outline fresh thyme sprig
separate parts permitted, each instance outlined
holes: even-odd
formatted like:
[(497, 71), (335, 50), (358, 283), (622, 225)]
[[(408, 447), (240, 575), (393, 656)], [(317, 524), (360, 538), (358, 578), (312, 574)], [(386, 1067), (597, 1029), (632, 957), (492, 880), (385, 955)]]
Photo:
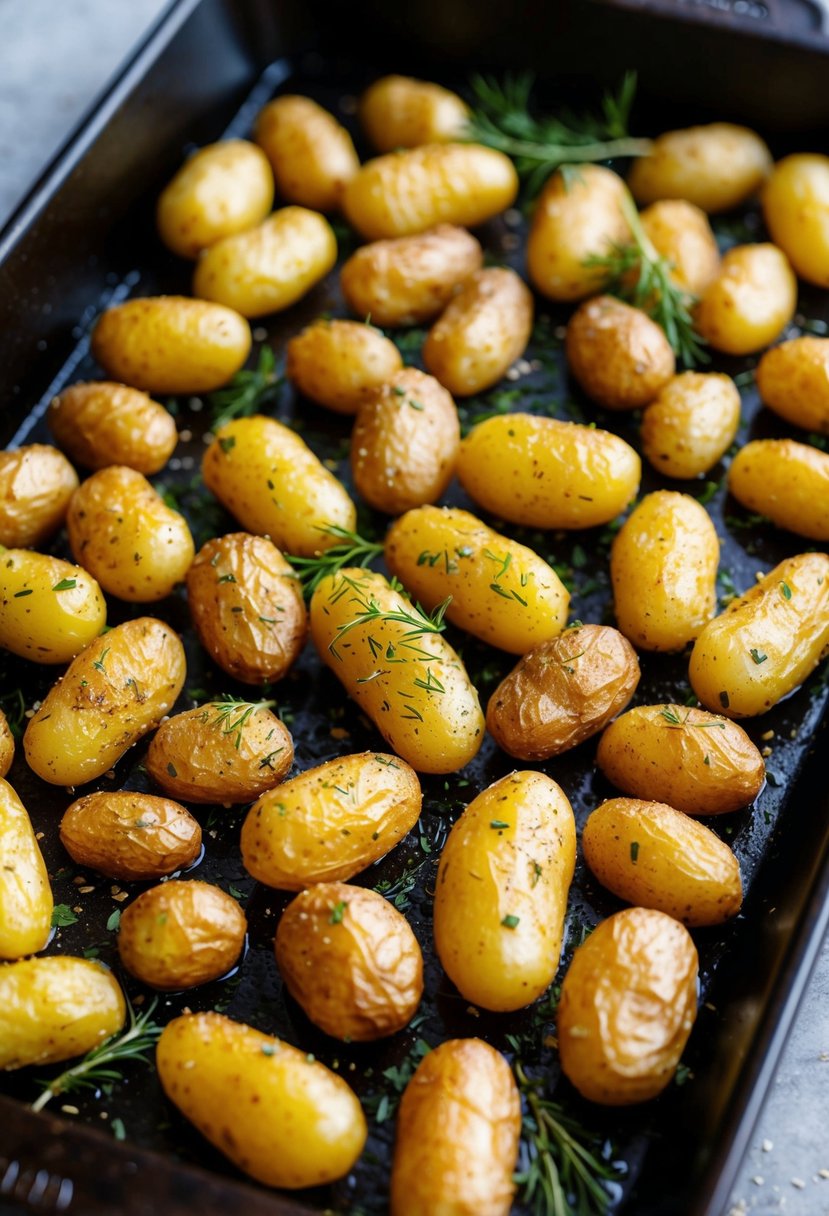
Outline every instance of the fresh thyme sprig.
[(711, 728), (716, 728), (725, 729), (726, 723), (722, 721), (704, 722), (689, 722), (691, 711), (690, 707), (681, 719), (673, 707), (669, 706), (665, 706), (660, 711), (661, 716), (665, 719), (669, 727), (676, 728), (684, 727), (686, 725), (702, 729)]
[(276, 399), (283, 379), (275, 370), (275, 356), (271, 346), (263, 345), (260, 350), (257, 366), (253, 369), (245, 369), (236, 373), (226, 386), (209, 394), (207, 401), (212, 413), (211, 427), (215, 431), (234, 418), (250, 416), (260, 411), (262, 407)]
[(259, 709), (267, 709), (276, 706), (275, 700), (265, 700), (254, 702), (228, 694), (222, 694), (219, 698), (208, 705), (200, 717), (202, 721), (220, 729), (222, 734), (234, 736), (234, 749), (239, 750), (244, 728), (253, 714)]
[(319, 525), (319, 531), (325, 535), (339, 538), (339, 543), (328, 548), (317, 556), (308, 558), (287, 555), (289, 562), (297, 572), (306, 598), (310, 598), (324, 577), (335, 574), (345, 567), (366, 567), (371, 560), (383, 553), (384, 547), (382, 543), (368, 541), (357, 534), (336, 525)]
[[(433, 655), (416, 646), (416, 640), (428, 633), (441, 633), (445, 627), (444, 617), (452, 597), (447, 597), (429, 614), (418, 604), (410, 603), (408, 609), (404, 606), (391, 610), (382, 608), (374, 597), (367, 594), (357, 581), (343, 573), (330, 598), (331, 604), (335, 603), (350, 591), (358, 610), (354, 617), (340, 625), (334, 638), (329, 645), (329, 652), (338, 659), (337, 646), (344, 636), (361, 625), (384, 621), (398, 622), (409, 627), (401, 636), (398, 645), (417, 656), (433, 659)], [(400, 592), (405, 590), (395, 578), (390, 581), (391, 589)], [(378, 645), (368, 638), (372, 649)]]
[(653, 145), (650, 140), (630, 137), (628, 130), (630, 113), (636, 91), (636, 73), (627, 72), (617, 95), (607, 94), (603, 97), (601, 117), (567, 114), (557, 117), (536, 118), (529, 113), (529, 103), (533, 82), (532, 74), (506, 75), (502, 83), (490, 77), (475, 75), (470, 82), (475, 104), (467, 124), (466, 139), (497, 149), (512, 157), (528, 197), (533, 197), (552, 173), (563, 166), (647, 154)]
[(131, 1003), (127, 1002), (128, 1020), (127, 1028), (88, 1051), (81, 1061), (51, 1080), (38, 1082), (45, 1087), (32, 1105), (34, 1111), (41, 1111), (53, 1097), (85, 1089), (95, 1090), (107, 1082), (117, 1083), (123, 1079), (122, 1064), (131, 1061), (149, 1063), (147, 1055), (158, 1039), (163, 1028), (151, 1020), (158, 1000), (154, 999), (145, 1010), (138, 1015)]

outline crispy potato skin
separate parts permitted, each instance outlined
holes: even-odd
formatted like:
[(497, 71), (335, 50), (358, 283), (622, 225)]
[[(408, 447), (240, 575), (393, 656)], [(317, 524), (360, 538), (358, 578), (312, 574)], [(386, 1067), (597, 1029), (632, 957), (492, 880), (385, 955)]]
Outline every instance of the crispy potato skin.
[(11, 767), (14, 758), (15, 748), (15, 742), (5, 714), (0, 709), (0, 778), (5, 777)]
[(50, 938), (53, 900), (48, 874), (27, 812), (12, 786), (0, 777), (0, 959), (13, 960), (42, 950)]
[[(146, 760), (147, 771), (155, 782), (170, 796), (197, 803), (248, 803), (280, 783), (288, 773), (293, 761), (293, 742), (287, 729), (280, 720), (264, 703), (259, 706), (242, 703), (232, 707), (227, 719), (219, 716), (229, 708), (225, 702), (206, 704), (176, 715), (162, 724), (151, 741)], [(248, 710), (252, 710), (241, 727), (237, 725)]]
[(699, 333), (715, 350), (732, 355), (744, 355), (754, 353), (770, 345), (782, 332), (794, 315), (797, 299), (797, 281), (785, 254), (770, 243), (734, 247), (723, 256), (720, 272), (704, 292), (696, 309), (695, 326)]
[(292, 1189), (325, 1184), (347, 1174), (360, 1156), (367, 1136), (366, 1123), (358, 1100), (344, 1080), (305, 1053), (281, 1041), (215, 1012), (179, 1016), (166, 1026), (157, 1046), (156, 1063), (161, 1084), (168, 1098), (200, 1132), (241, 1170), (264, 1185)]
[(306, 397), (340, 414), (355, 414), (367, 395), (402, 370), (402, 359), (395, 345), (369, 324), (344, 320), (321, 320), (312, 324), (288, 342), (286, 349), (286, 375)]
[(544, 296), (557, 301), (576, 301), (601, 290), (603, 282), (602, 271), (584, 265), (590, 255), (603, 255), (615, 244), (623, 244), (630, 239), (630, 229), (620, 207), (629, 194), (624, 181), (613, 171), (601, 166), (586, 164), (579, 167), (578, 176), (567, 183), (559, 171), (553, 174), (542, 191), (535, 208), (527, 243), (527, 270), (533, 286)]
[(716, 276), (720, 265), (720, 255), (716, 240), (705, 212), (693, 204), (682, 199), (665, 199), (653, 203), (642, 212), (640, 218), (643, 229), (658, 253), (672, 263), (671, 279), (691, 295), (699, 296)]
[(725, 374), (685, 371), (669, 380), (643, 413), (641, 434), (643, 453), (653, 467), (667, 476), (678, 479), (691, 479), (709, 471), (722, 457), (735, 439), (740, 421), (741, 400), (739, 392), (731, 378)]
[(641, 1102), (657, 1096), (671, 1081), (696, 1017), (698, 954), (688, 931), (675, 919), (653, 909), (629, 908), (607, 918), (577, 950), (563, 982), (557, 1020), (557, 1029), (562, 1069), (579, 1092), (590, 1101), (615, 1106)]
[(628, 903), (665, 912), (690, 928), (720, 924), (739, 913), (742, 902), (742, 887), (738, 861), (729, 847), (706, 826), (664, 803), (627, 798), (615, 798), (604, 802), (590, 814), (582, 832), (582, 847), (587, 864), (600, 883)]
[(657, 651), (679, 651), (696, 638), (717, 612), (716, 583), (719, 559), (719, 542), (713, 522), (703, 506), (690, 495), (660, 490), (645, 496), (622, 526), (611, 546), (610, 567), (615, 613), (620, 630), (639, 648)]
[(71, 497), (78, 485), (77, 474), (64, 455), (53, 447), (40, 443), (0, 452), (0, 544), (9, 548), (27, 548), (37, 546), (49, 538), (63, 524)]
[(202, 473), (207, 486), (249, 532), (267, 536), (283, 551), (302, 556), (312, 556), (337, 543), (339, 538), (328, 536), (320, 529), (327, 525), (335, 525), (352, 532), (356, 526), (356, 508), (339, 480), (324, 466), (296, 433), (270, 417), (255, 415), (234, 420), (221, 427), (203, 459)]
[(193, 259), (203, 250), (219, 240), (252, 228), (267, 216), (273, 203), (274, 189), (273, 175), (266, 155), (254, 144), (245, 140), (224, 140), (202, 148), (185, 162), (164, 190), (158, 200), (156, 220), (161, 239), (170, 250), (180, 256)]
[(107, 309), (99, 319), (92, 334), (92, 354), (111, 379), (151, 393), (167, 394), (206, 393), (222, 386), (242, 367), (250, 351), (252, 334), (246, 320), (236, 312), (219, 304), (177, 296), (161, 296), (131, 300)]
[(509, 368), (525, 351), (531, 334), (533, 319), (533, 295), (512, 269), (493, 267), (473, 273), (429, 332), (423, 347), (423, 358), (427, 368), (454, 396), (470, 396), (490, 388), (500, 380)]
[(330, 761), (302, 773), (259, 798), (248, 813), (240, 833), (243, 863), (251, 875), (267, 886), (298, 891), (314, 884), (346, 881), (389, 852), (414, 826), (421, 811), (422, 795), (417, 775), (410, 766), (396, 756), (366, 752)]
[(61, 843), (75, 862), (110, 877), (127, 881), (146, 881), (157, 879), (189, 866), (198, 858), (201, 849), (202, 833), (199, 824), (185, 808), (169, 799), (134, 791), (101, 791), (81, 798), (72, 803), (63, 816), (60, 826)]
[(612, 410), (635, 410), (650, 403), (676, 373), (675, 357), (663, 330), (644, 312), (610, 296), (598, 296), (584, 302), (571, 317), (566, 334), (566, 352), (570, 370), (586, 394), (599, 405)]
[(109, 381), (74, 384), (52, 400), (47, 417), (48, 425), (58, 444), (78, 463), (94, 471), (112, 465), (125, 465), (145, 475), (156, 473), (165, 466), (176, 445), (178, 436), (174, 420), (165, 408), (142, 391)]
[(285, 207), (274, 213), (255, 228), (217, 242), (202, 254), (194, 272), (193, 291), (195, 296), (227, 306), (247, 318), (256, 318), (286, 309), (299, 300), (333, 268), (337, 255), (337, 243), (332, 229), (322, 215), (301, 207)]
[(445, 971), (465, 999), (487, 1010), (502, 1012), (524, 1008), (542, 994), (552, 982), (558, 968), (569, 888), (574, 873), (576, 843), (574, 813), (562, 789), (544, 773), (515, 772), (494, 783), (475, 798), (454, 825), (442, 853), (437, 878), (434, 908), (434, 935), (436, 950)]
[(341, 288), (349, 308), (358, 316), (371, 318), (374, 323), (386, 327), (415, 325), (432, 320), (448, 305), (458, 287), (482, 266), (483, 257), (480, 243), (463, 228), (447, 224), (442, 224), (417, 235), (375, 241), (358, 249), (344, 264), (341, 271)]
[(478, 1038), (443, 1042), (422, 1060), (406, 1088), (400, 1104), (391, 1180), (390, 1216), (509, 1216), (515, 1188), (512, 1176), (516, 1165), (521, 1123), (520, 1097), (510, 1068), (499, 1052)]
[(434, 83), (398, 75), (389, 75), (376, 80), (361, 96), (359, 108), (360, 122), (370, 142), (379, 153), (389, 153), (401, 148), (411, 148), (427, 144), (446, 143), (464, 136), (469, 114), (469, 108), (458, 95)]
[(487, 708), (487, 728), (499, 746), (511, 756), (524, 760), (544, 760), (568, 750), (597, 733), (628, 704), (639, 682), (640, 670), (636, 652), (624, 636), (612, 627), (597, 625), (580, 625), (569, 629), (558, 637), (533, 648), (501, 682), (491, 696)]
[(150, 603), (166, 597), (185, 577), (194, 556), (193, 539), (184, 516), (168, 506), (143, 475), (130, 468), (113, 465), (94, 473), (74, 492), (67, 517), (67, 528), (72, 551), (77, 561), (92, 573), (105, 591), (129, 602)]
[(829, 287), (829, 157), (818, 154), (796, 154), (785, 157), (775, 165), (764, 188), (762, 200), (765, 221), (774, 242), (784, 251), (799, 276), (821, 287)]
[(683, 199), (710, 213), (730, 210), (745, 201), (761, 187), (772, 167), (771, 155), (764, 141), (750, 129), (732, 124), (719, 122), (664, 133), (655, 142), (651, 153), (634, 161), (629, 176), (630, 189), (639, 204), (648, 204), (664, 199)]
[(307, 614), (300, 586), (289, 563), (268, 538), (244, 533), (233, 533), (208, 541), (200, 550), (187, 574), (188, 601), (196, 632), (211, 658), (226, 672), (242, 682), (257, 684), (281, 679), (294, 663), (304, 646), (307, 635)]
[(711, 816), (735, 811), (750, 804), (761, 790), (765, 779), (765, 764), (759, 751), (737, 723), (697, 708), (668, 704), (634, 707), (607, 726), (599, 742), (596, 759), (599, 768), (614, 785), (632, 797), (662, 802), (688, 815)]
[(329, 112), (308, 97), (285, 94), (265, 106), (258, 116), (255, 129), (255, 141), (262, 147), (273, 170), (278, 193), (287, 202), (322, 212), (330, 212), (339, 209), (345, 187), (359, 170), (359, 161), (350, 136)]
[(34, 1064), (50, 1064), (82, 1055), (121, 1029), (125, 1018), (125, 1003), (121, 989), (109, 970), (96, 961), (66, 956), (53, 956), (19, 961), (0, 968), (0, 1069), (11, 1070)]
[(829, 541), (829, 455), (812, 446), (789, 439), (752, 440), (735, 455), (728, 474), (728, 487), (731, 494), (746, 508), (769, 518), (778, 526), (805, 537), (820, 541)]
[(460, 483), (472, 499), (493, 514), (514, 523), (541, 528), (581, 529), (607, 523), (621, 513), (637, 494), (642, 464), (633, 448), (613, 433), (581, 425), (528, 414), (517, 413), (489, 419), (477, 425), (461, 443), (456, 472)]
[(396, 1033), (407, 1025), (415, 1013), (423, 991), (423, 965), (420, 947), (405, 917), (381, 895), (372, 890), (337, 882), (319, 884), (302, 892), (287, 907), (280, 920), (275, 939), (276, 962), (287, 987), (312, 1022), (333, 1037), (350, 1041), (370, 1041)]
[(475, 228), (513, 204), (518, 193), (518, 178), (512, 162), (502, 153), (477, 144), (433, 143), (402, 152), (394, 152), (366, 162), (348, 185), (344, 194), (343, 207), (347, 219), (366, 240), (407, 236), (426, 231), (441, 223)]
[(383, 555), (390, 570), (401, 581), (415, 600), (431, 611), (450, 594), (452, 598), (446, 613), (448, 619), (477, 638), (518, 655), (558, 635), (566, 625), (570, 596), (555, 571), (532, 550), (495, 531), (470, 513), (456, 508), (423, 506), (406, 513), (392, 524), (386, 536)]
[(40, 778), (53, 784), (75, 787), (102, 775), (169, 711), (183, 687), (186, 671), (184, 651), (180, 639), (166, 624), (147, 616), (125, 622), (94, 641), (74, 659), (64, 676), (52, 687), (34, 717), (29, 722), (22, 742), (28, 764)]
[(764, 404), (785, 420), (806, 430), (829, 435), (829, 339), (810, 336), (802, 336), (779, 344), (763, 354), (756, 370), (756, 383)]
[(0, 593), (0, 644), (7, 650), (41, 664), (58, 664), (68, 662), (101, 633), (106, 621), (106, 604), (98, 583), (87, 571), (68, 562), (27, 549), (8, 549), (0, 555), (2, 586)]
[(152, 987), (163, 990), (187, 989), (219, 978), (235, 964), (243, 949), (247, 927), (246, 919), (237, 901), (218, 887), (196, 880), (186, 881), (172, 879), (145, 891), (123, 909), (118, 937), (118, 949), (122, 964), (135, 977)]
[(704, 627), (692, 650), (689, 668), (690, 685), (704, 706), (734, 719), (763, 713), (807, 679), (829, 648), (829, 557), (822, 553), (806, 553), (783, 561)]
[(357, 414), (351, 441), (351, 466), (355, 487), (362, 498), (377, 509), (396, 515), (440, 498), (452, 479), (460, 443), (460, 426), (456, 406), (449, 392), (434, 378), (414, 368), (407, 368), (367, 395)]

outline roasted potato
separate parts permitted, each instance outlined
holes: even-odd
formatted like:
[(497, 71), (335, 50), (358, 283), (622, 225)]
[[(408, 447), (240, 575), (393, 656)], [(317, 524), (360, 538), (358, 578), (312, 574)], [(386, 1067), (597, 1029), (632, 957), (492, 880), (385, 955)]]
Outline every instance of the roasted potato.
[(612, 627), (597, 625), (576, 625), (554, 639), (532, 649), (500, 683), (490, 698), (487, 708), (487, 728), (499, 746), (511, 756), (524, 760), (544, 760), (568, 750), (597, 733), (629, 703), (639, 682), (640, 670), (636, 652), (624, 636)]
[(171, 708), (183, 686), (186, 670), (184, 651), (178, 636), (165, 623), (146, 616), (120, 624), (93, 642), (74, 659), (64, 676), (53, 686), (27, 726), (22, 745), (29, 765), (40, 778), (56, 785), (75, 786), (105, 774), (129, 748), (155, 726)]
[(290, 565), (268, 538), (242, 533), (233, 533), (208, 541), (198, 553), (187, 574), (188, 602), (197, 634), (212, 659), (226, 672), (242, 682), (254, 684), (277, 681), (285, 675), (301, 652), (307, 636), (307, 615), (300, 585)]
[(403, 148), (411, 148), (426, 144), (445, 143), (464, 138), (469, 114), (468, 107), (458, 95), (437, 84), (399, 75), (389, 75), (376, 80), (361, 97), (359, 108), (360, 121), (370, 142), (379, 153), (388, 153)]
[(321, 883), (302, 892), (287, 907), (280, 920), (275, 939), (276, 961), (287, 988), (312, 1022), (329, 1035), (350, 1042), (365, 1042), (392, 1035), (406, 1026), (415, 1013), (423, 992), (423, 963), (420, 947), (405, 917), (377, 891), (343, 883)]
[(0, 778), (5, 777), (12, 765), (15, 751), (15, 744), (14, 737), (4, 712), (0, 709)]
[(531, 335), (533, 319), (533, 300), (531, 292), (513, 270), (501, 267), (492, 267), (476, 272), (468, 279), (429, 332), (423, 347), (422, 356), (427, 369), (455, 396), (470, 396), (490, 388), (500, 380), (515, 361), (524, 353)]
[(407, 763), (395, 756), (367, 752), (332, 760), (302, 773), (260, 797), (249, 811), (242, 828), (240, 841), (244, 866), (257, 880), (271, 887), (298, 891), (313, 884), (346, 881), (388, 853), (415, 825), (421, 810), (422, 795), (417, 775)]
[(451, 481), (460, 444), (460, 425), (455, 404), (448, 391), (434, 378), (414, 368), (406, 368), (387, 382), (369, 393), (358, 411), (351, 439), (351, 467), (356, 491), (374, 508), (396, 515), (440, 498)]
[(756, 383), (763, 403), (787, 421), (808, 431), (829, 434), (829, 339), (810, 336), (802, 336), (779, 344), (766, 352), (760, 360), (756, 370)]
[(758, 749), (736, 723), (701, 709), (673, 704), (634, 707), (606, 727), (599, 744), (595, 761), (607, 778), (622, 791), (637, 798), (663, 802), (686, 814), (708, 816), (736, 811), (752, 802), (761, 790), (765, 779), (764, 761)]
[(612, 410), (627, 410), (640, 408), (650, 403), (675, 374), (675, 357), (664, 331), (644, 312), (610, 296), (597, 296), (580, 305), (569, 321), (566, 336), (566, 353), (571, 372), (585, 393), (599, 405)]
[(728, 487), (731, 494), (747, 509), (765, 516), (778, 526), (805, 537), (820, 541), (829, 541), (829, 455), (813, 446), (788, 439), (768, 439), (749, 442), (735, 456), (728, 473)]
[(407, 1086), (400, 1104), (391, 1179), (390, 1216), (424, 1216), (428, 1213), (444, 1216), (509, 1216), (515, 1190), (514, 1174), (517, 1160), (521, 1127), (521, 1102), (512, 1071), (502, 1055), (480, 1039), (448, 1040), (424, 1056)]
[(166, 409), (142, 391), (109, 381), (74, 384), (52, 400), (47, 417), (48, 425), (57, 442), (75, 462), (95, 471), (110, 465), (127, 466), (145, 475), (156, 473), (165, 466), (176, 445), (178, 437), (175, 422)]
[(343, 320), (321, 320), (312, 324), (288, 342), (286, 349), (286, 375), (306, 397), (341, 414), (355, 414), (367, 395), (402, 370), (402, 359), (395, 345), (370, 324)]
[(705, 212), (693, 204), (682, 199), (671, 198), (655, 202), (641, 213), (640, 219), (643, 230), (658, 254), (671, 263), (671, 279), (692, 296), (699, 296), (717, 274), (721, 262), (717, 242)]
[(42, 950), (50, 939), (53, 899), (47, 871), (27, 812), (12, 786), (0, 777), (0, 960), (17, 959)]
[(785, 254), (771, 244), (754, 244), (734, 247), (723, 256), (720, 272), (703, 293), (695, 312), (695, 326), (699, 333), (715, 350), (731, 355), (746, 355), (762, 350), (777, 339), (794, 315), (797, 298), (797, 281)]
[(741, 400), (739, 392), (731, 378), (725, 374), (685, 371), (674, 377), (662, 388), (652, 403), (644, 410), (641, 433), (643, 454), (654, 468), (672, 478), (691, 479), (708, 472), (724, 455), (735, 439), (741, 418)]
[(560, 786), (545, 774), (528, 771), (511, 773), (478, 794), (455, 823), (441, 855), (434, 901), (434, 936), (436, 951), (445, 971), (467, 1002), (498, 1013), (528, 1006), (548, 988), (558, 969), (569, 889), (575, 866), (576, 836), (572, 808)]
[(241, 1170), (267, 1186), (299, 1188), (326, 1184), (348, 1173), (360, 1156), (368, 1132), (359, 1101), (344, 1080), (302, 1050), (214, 1012), (178, 1016), (165, 1027), (156, 1050), (156, 1064), (162, 1087), (168, 1098), (200, 1132)]
[(64, 814), (60, 826), (61, 843), (75, 862), (112, 878), (128, 881), (147, 881), (161, 878), (192, 865), (201, 854), (202, 834), (199, 824), (185, 808), (169, 799), (127, 790), (94, 792), (73, 802)]
[(267, 104), (257, 118), (254, 137), (266, 154), (272, 168), (279, 196), (287, 202), (317, 211), (328, 212), (339, 209), (345, 187), (359, 170), (359, 161), (350, 136), (331, 114), (311, 99), (301, 96), (284, 94)]
[(772, 166), (771, 155), (764, 141), (750, 129), (728, 123), (719, 122), (663, 133), (654, 143), (651, 153), (634, 161), (629, 176), (630, 189), (639, 203), (648, 204), (664, 199), (685, 199), (707, 212), (727, 211), (744, 202), (762, 186)]
[(775, 165), (764, 188), (762, 200), (764, 218), (772, 239), (785, 253), (799, 276), (821, 287), (829, 287), (829, 157), (818, 154), (796, 154), (785, 157)]
[(26, 548), (38, 545), (48, 539), (63, 523), (71, 497), (78, 485), (77, 474), (64, 455), (55, 448), (41, 444), (33, 444), (0, 452), (0, 544), (9, 548)]
[(59, 664), (68, 662), (100, 634), (106, 624), (106, 604), (99, 585), (87, 571), (68, 562), (27, 549), (7, 549), (0, 554), (0, 572), (3, 576), (0, 594), (0, 646), (20, 656), (42, 664)]
[(190, 394), (207, 393), (224, 385), (243, 365), (251, 349), (250, 327), (243, 317), (222, 305), (180, 296), (162, 296), (130, 300), (107, 309), (99, 319), (92, 333), (92, 354), (107, 374), (117, 381), (151, 393), (168, 394)]

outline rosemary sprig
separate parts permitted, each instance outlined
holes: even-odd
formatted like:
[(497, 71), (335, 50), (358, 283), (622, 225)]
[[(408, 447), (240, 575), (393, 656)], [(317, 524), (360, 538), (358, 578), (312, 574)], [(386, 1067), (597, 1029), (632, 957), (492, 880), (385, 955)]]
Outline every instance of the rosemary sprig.
[(238, 372), (226, 386), (208, 395), (207, 402), (212, 412), (211, 427), (215, 431), (234, 418), (250, 416), (260, 411), (264, 406), (277, 398), (282, 379), (275, 369), (275, 356), (271, 346), (264, 345), (260, 348), (257, 366), (253, 369), (245, 369)]
[(265, 700), (253, 702), (227, 694), (221, 694), (218, 700), (211, 702), (200, 716), (200, 720), (221, 730), (222, 735), (235, 735), (234, 746), (237, 751), (240, 747), (244, 728), (256, 710), (272, 708), (277, 704), (275, 700)]
[(716, 728), (725, 729), (726, 723), (721, 721), (707, 722), (689, 722), (691, 711), (690, 707), (686, 712), (684, 717), (680, 717), (672, 706), (665, 706), (660, 710), (660, 714), (671, 728), (680, 728), (687, 725), (701, 729), (712, 728)]
[(14, 738), (18, 740), (22, 737), (25, 723), (26, 703), (23, 691), (18, 687), (6, 693), (0, 694), (0, 706), (6, 718), (10, 730)]
[(339, 538), (339, 543), (328, 548), (317, 556), (307, 558), (287, 555), (288, 560), (297, 572), (306, 598), (310, 598), (324, 577), (338, 573), (344, 567), (366, 567), (370, 561), (383, 553), (384, 547), (382, 543), (368, 541), (357, 534), (336, 525), (321, 525), (318, 530), (325, 535)]
[(647, 154), (653, 145), (650, 140), (630, 137), (628, 130), (630, 113), (636, 91), (636, 73), (627, 72), (617, 95), (607, 94), (603, 97), (601, 117), (565, 114), (560, 117), (533, 118), (528, 109), (533, 80), (532, 74), (506, 75), (502, 84), (490, 77), (474, 76), (470, 82), (475, 101), (467, 126), (466, 139), (500, 150), (513, 158), (527, 195), (533, 197), (552, 173), (563, 166)]
[[(329, 652), (338, 659), (337, 645), (350, 631), (362, 625), (385, 621), (399, 622), (409, 628), (401, 635), (398, 645), (421, 657), (433, 660), (434, 656), (416, 646), (416, 640), (425, 634), (442, 632), (445, 627), (444, 617), (452, 597), (447, 597), (429, 614), (418, 604), (402, 602), (399, 608), (391, 610), (382, 608), (374, 597), (367, 594), (356, 580), (343, 573), (330, 598), (331, 604), (335, 603), (350, 591), (358, 610), (353, 618), (340, 625), (334, 638), (329, 645)], [(403, 592), (403, 587), (395, 578), (389, 583), (394, 591)]]
[(39, 1081), (45, 1087), (31, 1106), (34, 1111), (41, 1111), (53, 1097), (83, 1089), (97, 1090), (105, 1082), (120, 1082), (123, 1078), (121, 1064), (130, 1061), (148, 1063), (147, 1052), (154, 1046), (163, 1028), (151, 1020), (158, 1001), (154, 998), (145, 1011), (138, 1015), (131, 1003), (127, 1002), (128, 1022), (126, 1029), (106, 1040), (89, 1051), (81, 1061), (49, 1081)]

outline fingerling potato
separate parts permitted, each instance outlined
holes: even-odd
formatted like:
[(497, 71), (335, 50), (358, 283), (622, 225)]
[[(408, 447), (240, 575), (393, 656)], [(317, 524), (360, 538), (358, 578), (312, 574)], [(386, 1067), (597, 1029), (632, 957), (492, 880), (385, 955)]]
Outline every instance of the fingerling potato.
[(71, 804), (64, 814), (60, 826), (60, 841), (77, 865), (92, 868), (108, 877), (125, 881), (147, 881), (163, 877), (190, 866), (200, 856), (202, 833), (199, 824), (186, 809), (170, 799), (134, 791), (109, 791), (105, 790), (82, 797)]
[(360, 122), (370, 142), (379, 153), (386, 153), (427, 144), (444, 143), (464, 137), (470, 110), (458, 95), (434, 83), (398, 75), (389, 75), (376, 80), (361, 97), (359, 107)]
[(764, 353), (756, 369), (756, 383), (763, 403), (788, 422), (803, 429), (824, 434), (829, 434), (829, 339), (810, 336), (802, 336), (781, 343)]
[(106, 624), (106, 604), (99, 584), (86, 570), (61, 559), (26, 549), (8, 549), (0, 554), (0, 574), (2, 578), (0, 597), (0, 646), (20, 656), (42, 664), (66, 664), (99, 635)]
[(176, 445), (178, 437), (175, 422), (166, 409), (142, 391), (109, 381), (74, 384), (52, 400), (47, 417), (49, 427), (57, 442), (75, 462), (95, 471), (112, 464), (127, 466), (145, 475), (156, 473), (165, 466)]
[(734, 247), (723, 256), (720, 272), (703, 293), (695, 312), (695, 326), (700, 335), (716, 350), (731, 355), (747, 355), (763, 349), (777, 339), (793, 317), (797, 300), (797, 281), (785, 254), (771, 244), (754, 244)]
[(368, 393), (375, 390), (402, 370), (402, 359), (395, 345), (369, 324), (343, 320), (322, 320), (314, 323), (289, 341), (286, 348), (286, 374), (304, 396), (338, 413), (355, 414)]
[(50, 939), (53, 898), (47, 872), (28, 813), (11, 785), (0, 777), (0, 959), (17, 959), (42, 950)]
[(0, 544), (9, 548), (26, 548), (36, 546), (48, 539), (63, 524), (71, 497), (78, 485), (77, 474), (63, 454), (53, 447), (40, 443), (0, 452)]
[(610, 296), (597, 296), (580, 305), (568, 323), (565, 346), (570, 371), (586, 394), (599, 405), (612, 410), (632, 410), (649, 404), (674, 375), (676, 369), (674, 353), (663, 330), (644, 312)]
[(741, 417), (741, 400), (739, 392), (731, 378), (725, 374), (685, 371), (674, 377), (662, 388), (652, 403), (644, 410), (641, 433), (643, 454), (654, 468), (672, 478), (691, 479), (708, 472), (726, 453), (736, 437)]
[(764, 188), (762, 198), (764, 219), (773, 240), (785, 253), (799, 276), (821, 287), (829, 287), (829, 156), (801, 153), (785, 157), (774, 166)]
[(254, 137), (266, 154), (272, 168), (278, 193), (287, 202), (322, 212), (330, 212), (339, 209), (345, 187), (359, 170), (359, 161), (350, 136), (331, 114), (311, 99), (303, 96), (285, 94), (267, 104), (257, 118)]
[(10, 728), (6, 715), (0, 709), (0, 778), (5, 777), (11, 767), (14, 758), (15, 748), (14, 736)]
[(640, 221), (645, 234), (658, 254), (671, 263), (670, 275), (673, 282), (692, 296), (699, 296), (717, 274), (721, 262), (717, 242), (705, 212), (693, 204), (682, 199), (671, 198), (655, 202), (641, 212)]
[(778, 526), (805, 537), (820, 541), (829, 541), (829, 455), (813, 446), (788, 439), (754, 440), (741, 448), (734, 458), (728, 473), (728, 487), (731, 494), (748, 510), (762, 514)]
[(772, 167), (771, 155), (763, 140), (747, 127), (719, 122), (665, 133), (655, 140), (651, 154), (635, 159), (629, 175), (630, 189), (639, 204), (648, 204), (663, 199), (683, 199), (708, 212), (727, 211), (743, 203), (761, 187)]

